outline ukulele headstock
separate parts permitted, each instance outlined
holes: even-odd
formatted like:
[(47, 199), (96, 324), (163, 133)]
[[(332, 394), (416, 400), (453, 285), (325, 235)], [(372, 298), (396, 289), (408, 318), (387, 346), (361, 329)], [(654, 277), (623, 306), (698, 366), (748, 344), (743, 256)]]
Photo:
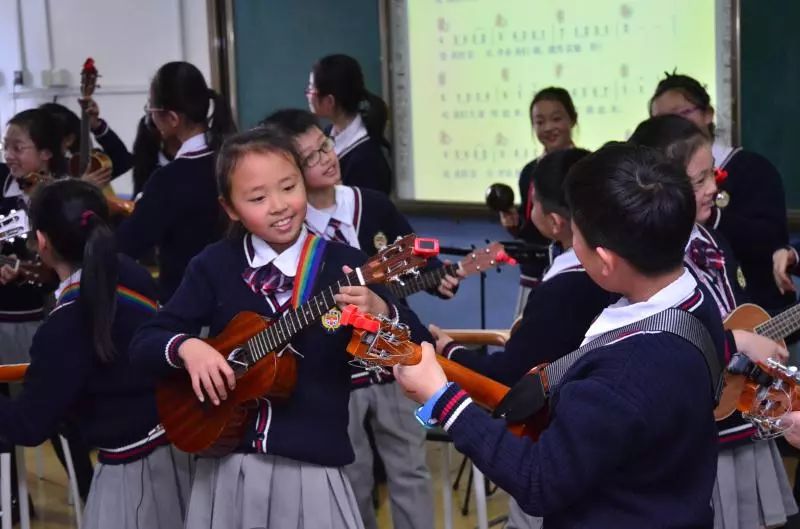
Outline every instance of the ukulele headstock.
[(381, 250), (360, 267), (365, 283), (369, 284), (376, 283), (383, 283), (399, 275), (413, 271), (425, 265), (428, 259), (437, 255), (439, 251), (438, 239), (429, 238), (419, 238), (414, 233), (399, 238), (392, 244)]
[(772, 379), (768, 382), (759, 384), (755, 381), (751, 381), (746, 384), (740, 396), (738, 409), (742, 412), (744, 418), (756, 426), (757, 432), (753, 437), (758, 440), (771, 439), (781, 436), (792, 425), (791, 421), (784, 420), (785, 415), (792, 411), (797, 399), (797, 386), (800, 381), (800, 370), (795, 366), (787, 366), (774, 359), (768, 359), (766, 364), (759, 364), (759, 368)]
[(13, 242), (17, 238), (26, 239), (31, 229), (28, 217), (26, 212), (22, 210), (12, 210), (6, 215), (0, 215), (0, 242), (5, 241)]
[(382, 316), (377, 316), (361, 312), (353, 305), (349, 305), (342, 310), (341, 324), (353, 326), (353, 334), (347, 347), (347, 351), (354, 357), (354, 362), (370, 371), (383, 371), (383, 368), (398, 365), (413, 365), (419, 363), (421, 355), (419, 346), (411, 341), (410, 331), (407, 325)]
[(516, 265), (517, 261), (506, 253), (505, 248), (502, 243), (494, 242), (485, 247), (474, 251), (463, 258), (459, 263), (462, 270), (468, 275), (489, 270), (502, 264)]
[(99, 76), (98, 71), (95, 65), (93, 58), (89, 57), (85, 61), (80, 74), (81, 80), (80, 91), (81, 89), (82, 100), (86, 100), (92, 96), (97, 86), (97, 80)]

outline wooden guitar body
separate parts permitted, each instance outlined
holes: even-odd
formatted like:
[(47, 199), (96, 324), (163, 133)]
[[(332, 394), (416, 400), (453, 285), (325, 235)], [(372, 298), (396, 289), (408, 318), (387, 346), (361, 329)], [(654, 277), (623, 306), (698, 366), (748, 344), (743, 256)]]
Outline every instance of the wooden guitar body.
[(28, 362), (20, 364), (12, 364), (0, 365), (0, 383), (18, 382), (23, 380), (29, 366)]
[[(726, 371), (724, 375), (725, 382), (719, 403), (714, 412), (715, 419), (719, 421), (729, 417), (740, 407), (740, 402), (750, 402), (744, 392), (749, 383), (744, 375), (738, 374), (731, 374)], [(736, 308), (726, 319), (723, 323), (725, 330), (744, 330), (753, 332), (757, 327), (770, 319), (770, 315), (759, 306), (752, 304), (743, 304)], [(785, 346), (784, 340), (779, 340), (780, 344)], [(753, 390), (748, 390), (751, 394)]]
[[(226, 454), (235, 449), (243, 437), (249, 414), (258, 398), (265, 397), (284, 399), (290, 396), (297, 380), (297, 369), (295, 356), (289, 352), (279, 355), (273, 352), (265, 358), (237, 376), (236, 388), (228, 391), (228, 398), (215, 407), (207, 398), (203, 404), (196, 398), (187, 371), (181, 370), (160, 382), (156, 391), (156, 400), (160, 418), (169, 439), (176, 447), (186, 452), (218, 457)], [(268, 327), (271, 323), (256, 313), (244, 312), (237, 315), (218, 336), (205, 341), (227, 358), (230, 353), (244, 345), (249, 338)]]

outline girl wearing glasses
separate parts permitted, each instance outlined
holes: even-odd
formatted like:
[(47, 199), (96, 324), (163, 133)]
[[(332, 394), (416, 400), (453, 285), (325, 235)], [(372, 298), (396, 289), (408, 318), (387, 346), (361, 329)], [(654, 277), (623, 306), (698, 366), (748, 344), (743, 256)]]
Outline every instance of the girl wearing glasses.
[(155, 75), (150, 88), (150, 100), (145, 110), (165, 142), (178, 141), (180, 145), (174, 160), (156, 171), (146, 183), (133, 215), (124, 221), (116, 231), (120, 251), (137, 259), (154, 247), (158, 247), (160, 256), (159, 300), (165, 304), (179, 285), (188, 262), (207, 245), (217, 240), (222, 234), (223, 226), (215, 181), (214, 159), (225, 135), (235, 130), (230, 108), (223, 97), (208, 87), (202, 74), (194, 65), (184, 62), (171, 62), (162, 66)]
[[(706, 225), (713, 212), (717, 191), (711, 140), (692, 122), (680, 116), (667, 114), (649, 119), (639, 125), (629, 140), (633, 143), (653, 147), (665, 154), (668, 159), (684, 167), (694, 189), (696, 205), (696, 223), (687, 245), (683, 264), (707, 290), (719, 309), (724, 320), (737, 305), (748, 301), (741, 282), (742, 273), (724, 235)], [(755, 428), (738, 413), (717, 423), (719, 448), (717, 477), (712, 498), (715, 515), (715, 528), (729, 529), (778, 526), (784, 524), (788, 516), (796, 513), (797, 509), (779, 451), (774, 441), (751, 441)], [(786, 351), (770, 340), (752, 333), (738, 330), (727, 335), (731, 351), (743, 352), (755, 360), (765, 361), (772, 353), (786, 357)], [(736, 363), (746, 360), (735, 354)]]
[[(733, 148), (717, 142), (713, 147), (713, 156), (717, 166), (727, 172), (727, 178), (719, 184), (719, 193), (706, 225), (719, 230), (730, 242), (732, 248), (741, 265), (746, 281), (745, 289), (752, 301), (770, 312), (777, 312), (794, 302), (794, 296), (782, 295), (774, 283), (772, 271), (772, 252), (788, 243), (787, 213), (781, 176), (773, 165), (764, 157), (738, 147)], [(708, 92), (697, 80), (682, 74), (668, 74), (658, 85), (650, 102), (650, 115), (677, 114), (693, 122), (710, 141), (715, 141), (714, 111)]]
[(329, 132), (335, 143), (334, 148), (340, 162), (342, 182), (345, 185), (377, 190), (389, 195), (392, 185), (392, 175), (385, 151), (389, 151), (389, 144), (383, 136), (389, 115), (386, 104), (381, 98), (367, 91), (360, 65), (354, 58), (346, 55), (329, 55), (319, 60), (313, 67), (306, 92), (309, 108), (316, 116), (330, 120), (333, 124)]

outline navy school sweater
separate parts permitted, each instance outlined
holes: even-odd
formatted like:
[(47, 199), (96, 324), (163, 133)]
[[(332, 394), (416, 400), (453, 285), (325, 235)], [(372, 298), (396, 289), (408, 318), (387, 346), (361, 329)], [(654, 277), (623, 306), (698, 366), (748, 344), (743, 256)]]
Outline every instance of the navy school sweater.
[[(719, 307), (721, 318), (725, 319), (734, 308), (749, 301), (747, 294), (742, 287), (741, 279), (744, 275), (724, 235), (715, 230), (702, 226), (697, 226), (705, 239), (709, 240), (722, 254), (724, 258), (724, 280), (713, 274), (708, 274), (692, 262), (688, 254), (684, 258), (685, 266), (695, 277), (698, 283), (703, 283), (709, 291), (713, 303)], [(753, 442), (751, 438), (756, 430), (754, 426), (743, 418), (740, 412), (736, 411), (733, 415), (717, 423), (720, 449), (730, 449)], [(732, 333), (728, 332), (725, 337), (728, 343), (726, 362), (730, 361), (730, 356), (736, 352), (736, 345)], [(724, 310), (719, 306), (725, 305)]]
[[(451, 386), (437, 401), (433, 414), (449, 433), (457, 449), (469, 457), (491, 480), (510, 493), (528, 514), (544, 517), (545, 529), (598, 527), (619, 529), (651, 527), (668, 528), (712, 528), (711, 494), (716, 473), (717, 444), (710, 377), (702, 354), (684, 340), (668, 333), (652, 334), (634, 334), (586, 355), (571, 367), (551, 398), (551, 422), (537, 442), (509, 434), (502, 419), (494, 419), (477, 407), (457, 385)], [(718, 310), (700, 287), (684, 306), (707, 326), (722, 358), (725, 338)]]
[[(17, 282), (6, 285), (0, 285), (0, 322), (24, 322), (41, 321), (44, 317), (44, 305), (49, 293), (53, 291), (58, 284), (40, 286), (21, 282)], [(26, 206), (21, 196), (5, 196), (13, 178), (9, 173), (6, 164), (0, 164), (0, 182), (2, 186), (0, 190), (0, 215), (6, 215), (12, 210), (24, 210)], [(0, 242), (0, 254), (5, 255), (15, 255), (19, 258), (27, 260), (34, 258), (34, 254), (28, 249), (26, 239), (18, 239), (13, 242)]]
[(730, 203), (723, 209), (715, 209), (707, 224), (719, 230), (727, 239), (743, 270), (747, 283), (745, 288), (752, 302), (774, 314), (794, 302), (793, 294), (781, 295), (775, 284), (772, 272), (772, 253), (788, 243), (788, 231), (785, 195), (781, 177), (776, 168), (764, 156), (745, 150), (739, 150), (724, 167), (729, 177), (719, 185), (720, 190), (729, 193)]
[(158, 247), (160, 268), (159, 283), (159, 302), (166, 303), (180, 284), (185, 270), (190, 260), (209, 244), (219, 239), (224, 231), (224, 224), (215, 181), (214, 156), (212, 150), (206, 149), (176, 159), (156, 171), (148, 181), (132, 215), (121, 223), (116, 232), (118, 245), (121, 251), (134, 258), (140, 258), (153, 247)]
[[(165, 435), (148, 435), (158, 424), (154, 393), (154, 378), (129, 363), (129, 344), (136, 329), (155, 315), (155, 286), (148, 272), (129, 258), (120, 255), (119, 284), (125, 290), (118, 290), (112, 336), (115, 351), (113, 361), (105, 365), (98, 359), (80, 307), (76, 300), (80, 290), (68, 289), (35, 334), (30, 352), (31, 364), (26, 374), (22, 391), (14, 400), (0, 396), (0, 444), (31, 446), (39, 445), (56, 433), (62, 421), (71, 420), (89, 446), (112, 450), (100, 452), (100, 461), (106, 463), (123, 463), (145, 456), (156, 447), (167, 443)], [(115, 451), (134, 444), (136, 449)]]
[(126, 172), (132, 167), (133, 159), (131, 154), (125, 145), (115, 132), (111, 129), (105, 121), (101, 119), (100, 124), (96, 129), (92, 129), (92, 133), (96, 141), (102, 148), (105, 154), (108, 155), (112, 163), (112, 177), (115, 178)]
[[(299, 333), (290, 343), (298, 353), (297, 384), (291, 397), (283, 403), (260, 399), (258, 413), (270, 421), (258, 421), (255, 415), (237, 451), (247, 453), (268, 453), (316, 464), (337, 467), (353, 462), (354, 457), (347, 431), (351, 368), (346, 346), (352, 333), (351, 328), (342, 326), (330, 333), (318, 322)], [(183, 281), (173, 297), (159, 312), (158, 316), (139, 330), (131, 346), (134, 361), (156, 373), (165, 374), (175, 369), (167, 361), (168, 349), (184, 337), (173, 340), (178, 334), (197, 336), (203, 326), (210, 326), (210, 336), (218, 335), (235, 315), (243, 311), (252, 311), (268, 316), (276, 316), (263, 296), (255, 294), (242, 279), (242, 273), (248, 266), (242, 238), (226, 238), (208, 247), (191, 261)], [(311, 292), (315, 294), (343, 277), (342, 265), (359, 266), (367, 260), (363, 253), (346, 245), (330, 242), (326, 245), (323, 264)], [(429, 334), (412, 312), (398, 303), (383, 286), (371, 286), (399, 314), (400, 320), (410, 325), (413, 341), (430, 340)]]
[(380, 141), (367, 136), (355, 144), (339, 157), (342, 182), (345, 185), (375, 190), (386, 195), (390, 194), (392, 186), (392, 171), (387, 159)]
[(455, 342), (451, 342), (444, 352), (445, 356), (471, 369), (509, 386), (514, 384), (528, 371), (539, 364), (551, 362), (578, 348), (593, 320), (618, 297), (604, 290), (594, 283), (581, 266), (558, 274), (541, 283), (529, 296), (520, 324), (505, 345), (504, 350), (488, 355), (466, 348)]

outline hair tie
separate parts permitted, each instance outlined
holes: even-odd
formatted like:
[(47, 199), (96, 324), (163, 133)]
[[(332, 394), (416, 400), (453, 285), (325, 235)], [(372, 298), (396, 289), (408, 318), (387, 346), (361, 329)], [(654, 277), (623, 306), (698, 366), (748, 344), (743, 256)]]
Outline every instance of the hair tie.
[(88, 224), (90, 217), (94, 216), (95, 212), (91, 210), (86, 210), (81, 214), (80, 219), (80, 226), (85, 228)]

